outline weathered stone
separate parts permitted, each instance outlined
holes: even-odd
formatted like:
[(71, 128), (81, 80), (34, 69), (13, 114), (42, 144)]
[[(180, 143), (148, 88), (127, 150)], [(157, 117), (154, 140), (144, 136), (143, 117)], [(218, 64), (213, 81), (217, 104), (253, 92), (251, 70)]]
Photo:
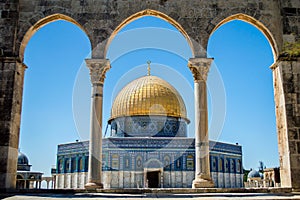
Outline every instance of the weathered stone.
[(297, 153), (300, 154), (300, 142), (297, 142)]
[(298, 133), (297, 129), (290, 129), (288, 135), (288, 139), (291, 140), (297, 140), (298, 138)]
[(289, 143), (290, 154), (296, 154), (297, 153), (296, 146), (296, 142), (292, 141)]

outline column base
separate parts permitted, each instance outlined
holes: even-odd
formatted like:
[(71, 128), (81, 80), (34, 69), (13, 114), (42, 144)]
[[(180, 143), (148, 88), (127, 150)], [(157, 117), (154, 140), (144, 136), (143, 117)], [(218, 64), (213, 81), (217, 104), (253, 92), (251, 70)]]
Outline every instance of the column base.
[(103, 189), (103, 184), (102, 183), (98, 183), (90, 182), (86, 184), (85, 185), (85, 189), (89, 189), (87, 190), (92, 189), (92, 190), (95, 189)]
[(192, 186), (192, 188), (211, 188), (215, 187), (215, 186), (211, 178), (209, 177), (198, 177), (193, 181)]

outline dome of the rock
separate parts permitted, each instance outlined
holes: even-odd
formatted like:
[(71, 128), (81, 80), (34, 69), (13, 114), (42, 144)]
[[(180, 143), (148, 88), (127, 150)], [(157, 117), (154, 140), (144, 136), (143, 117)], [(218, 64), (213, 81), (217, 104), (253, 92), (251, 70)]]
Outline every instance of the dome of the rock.
[(160, 78), (156, 76), (144, 76), (131, 82), (122, 89), (116, 97), (112, 107), (111, 115), (111, 119), (119, 117), (130, 116), (144, 116), (151, 115), (178, 117), (183, 118), (187, 118), (186, 109), (185, 105), (182, 98), (176, 89), (167, 82)]
[(111, 117), (109, 121), (112, 126), (112, 135), (125, 136), (164, 136), (168, 137), (173, 136), (186, 136), (186, 124), (190, 122), (187, 118), (187, 111), (183, 100), (178, 91), (170, 84), (157, 76), (147, 75), (149, 76), (144, 76), (133, 81), (126, 85), (117, 95), (113, 103), (111, 111)]

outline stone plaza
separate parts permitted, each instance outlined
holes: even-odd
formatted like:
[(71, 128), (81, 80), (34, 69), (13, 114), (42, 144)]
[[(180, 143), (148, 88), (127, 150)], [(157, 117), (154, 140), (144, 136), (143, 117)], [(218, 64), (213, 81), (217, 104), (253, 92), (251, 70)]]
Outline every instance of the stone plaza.
[(174, 1), (166, 0), (137, 0), (133, 1), (121, 0), (110, 1), (76, 0), (65, 0), (61, 1), (47, 0), (36, 1), (28, 0), (9, 0), (0, 2), (1, 11), (0, 24), (0, 59), (1, 63), (0, 74), (0, 128), (1, 132), (0, 149), (0, 159), (2, 164), (0, 168), (0, 188), (4, 190), (16, 188), (17, 161), (23, 93), (24, 75), (27, 66), (23, 62), (26, 45), (35, 32), (48, 23), (58, 20), (66, 20), (80, 27), (88, 36), (92, 45), (92, 58), (85, 61), (90, 70), (92, 90), (91, 135), (89, 143), (88, 183), (84, 186), (88, 189), (102, 188), (102, 133), (100, 129), (102, 125), (103, 87), (105, 83), (105, 74), (111, 67), (110, 62), (106, 57), (107, 50), (113, 38), (123, 27), (132, 21), (144, 16), (155, 16), (168, 22), (178, 29), (186, 39), (190, 46), (194, 56), (189, 59), (188, 66), (194, 78), (195, 114), (195, 175), (192, 186), (194, 188), (214, 187), (210, 172), (207, 106), (207, 95), (206, 82), (212, 59), (207, 57), (206, 49), (209, 37), (214, 31), (227, 22), (234, 20), (242, 20), (256, 26), (265, 36), (271, 45), (275, 62), (270, 67), (273, 73), (274, 95), (279, 152), (281, 187), (291, 189), (295, 191), (300, 190), (300, 63), (299, 55), (300, 5), (299, 0), (252, 0), (242, 1), (230, 0), (226, 1), (222, 0), (209, 1), (203, 0), (178, 0)]

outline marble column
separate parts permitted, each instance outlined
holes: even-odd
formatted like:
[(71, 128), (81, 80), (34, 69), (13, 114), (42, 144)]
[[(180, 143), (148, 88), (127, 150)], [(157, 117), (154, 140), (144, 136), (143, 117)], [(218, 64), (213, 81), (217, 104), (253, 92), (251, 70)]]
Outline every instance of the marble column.
[(193, 75), (194, 79), (194, 86), (195, 108), (195, 144), (196, 164), (195, 179), (193, 182), (193, 188), (203, 188), (214, 187), (214, 184), (212, 180), (210, 175), (209, 152), (208, 127), (207, 99), (207, 93), (206, 82), (211, 63), (213, 59), (209, 58), (190, 58), (188, 65)]
[(90, 128), (90, 134), (89, 155), (88, 178), (88, 182), (85, 186), (86, 189), (90, 189), (103, 188), (102, 179), (101, 181), (102, 173), (102, 118), (103, 96), (103, 86), (106, 72), (110, 69), (110, 64), (109, 60), (105, 59), (86, 59), (87, 66), (90, 70), (90, 75), (92, 86), (92, 98), (91, 105)]

